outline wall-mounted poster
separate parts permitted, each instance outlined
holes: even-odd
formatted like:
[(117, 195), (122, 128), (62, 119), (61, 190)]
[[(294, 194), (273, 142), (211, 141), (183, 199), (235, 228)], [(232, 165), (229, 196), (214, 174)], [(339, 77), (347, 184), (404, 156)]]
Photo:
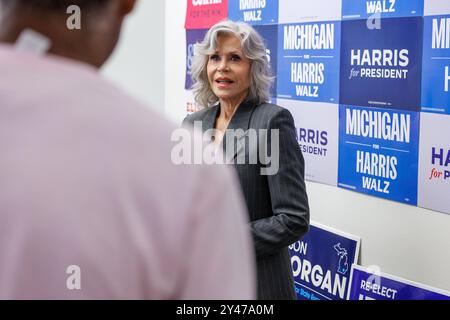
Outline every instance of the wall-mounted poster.
[(229, 6), (228, 10), (229, 14), (229, 19), (236, 21), (242, 21), (254, 25), (260, 25), (275, 24), (278, 22), (279, 2), (278, 0), (233, 0), (229, 2)]
[(185, 24), (185, 29), (205, 29), (209, 28), (218, 22), (228, 17), (228, 0), (187, 0), (187, 8)]
[(337, 21), (341, 20), (342, 0), (313, 0), (315, 1), (307, 0), (281, 0), (279, 3), (279, 23), (283, 24), (304, 22), (325, 21)]
[[(258, 25), (254, 26), (255, 30), (262, 36), (265, 42), (266, 48), (267, 57), (269, 61), (272, 71), (272, 73), (275, 77), (278, 73), (277, 67), (278, 57), (278, 25)], [(277, 84), (275, 80), (271, 89), (271, 97), (276, 98)]]
[[(343, 0), (342, 18), (343, 20), (352, 19), (368, 19), (387, 18), (402, 17), (417, 16), (422, 17), (424, 10), (424, 0)], [(369, 21), (369, 25), (371, 23), (376, 26), (377, 21)]]
[(277, 97), (283, 99), (290, 99), (307, 101), (337, 103), (339, 100), (339, 78), (340, 56), (340, 32), (341, 34), (340, 22), (328, 21), (330, 22), (319, 22), (288, 24), (279, 25), (278, 72)]
[(417, 205), (417, 179), (418, 147), (420, 114), (416, 112), (351, 106), (347, 105), (340, 105), (340, 112), (339, 161), (338, 180), (338, 186), (346, 189), (413, 205)]
[(293, 116), (295, 123), (298, 142), (305, 160), (305, 178), (309, 181), (319, 182), (334, 186), (337, 186), (337, 178), (339, 123), (338, 119), (339, 115), (339, 105), (335, 104), (289, 100), (277, 99), (277, 104), (289, 110)]
[(190, 30), (186, 30), (186, 68), (185, 85), (185, 89), (191, 89), (193, 83), (191, 75), (192, 62), (194, 54), (194, 48), (195, 44), (201, 42), (206, 34), (207, 29), (192, 29)]
[(444, 114), (450, 114), (450, 15), (443, 15), (439, 16), (428, 16), (424, 18), (423, 61), (422, 86), (422, 111), (439, 113)]
[(450, 14), (450, 8), (448, 0), (424, 0), (424, 15), (427, 16), (439, 15)]
[(382, 27), (378, 29), (369, 29), (365, 20), (343, 21), (342, 26), (340, 85), (340, 104), (394, 108), (415, 111), (420, 111), (421, 95), (422, 41), (423, 22), (421, 17), (412, 17), (410, 18), (398, 18), (382, 19)]
[(418, 206), (450, 214), (450, 116), (446, 115), (445, 116), (428, 113), (421, 113), (421, 120), (420, 148), (419, 167), (419, 193)]

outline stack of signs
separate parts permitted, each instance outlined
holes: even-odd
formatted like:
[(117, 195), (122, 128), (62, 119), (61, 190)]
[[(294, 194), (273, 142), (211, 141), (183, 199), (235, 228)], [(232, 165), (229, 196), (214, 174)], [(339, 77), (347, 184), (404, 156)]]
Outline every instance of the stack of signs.
[(450, 300), (450, 292), (434, 288), (400, 278), (378, 272), (359, 266), (352, 265), (351, 286), (348, 295), (348, 300)]
[(352, 264), (357, 263), (360, 245), (360, 238), (352, 235), (347, 234), (319, 224), (312, 222), (310, 230), (301, 241), (296, 242), (289, 247), (297, 296), (299, 300), (345, 300), (350, 286), (350, 282), (351, 268)]
[(375, 266), (368, 268), (357, 265), (360, 247), (360, 238), (311, 221), (310, 230), (302, 240), (292, 244), (289, 248), (295, 284), (295, 288), (298, 300), (450, 300), (450, 292), (382, 273)]

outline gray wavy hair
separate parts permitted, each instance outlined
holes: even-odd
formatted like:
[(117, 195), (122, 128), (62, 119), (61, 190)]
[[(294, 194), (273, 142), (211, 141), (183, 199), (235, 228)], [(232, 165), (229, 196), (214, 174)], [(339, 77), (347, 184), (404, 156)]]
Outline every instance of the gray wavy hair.
[(266, 51), (266, 47), (262, 38), (253, 27), (245, 23), (227, 20), (218, 23), (209, 29), (203, 41), (195, 45), (191, 72), (194, 83), (192, 88), (196, 102), (203, 107), (208, 107), (218, 102), (219, 100), (210, 87), (207, 72), (207, 65), (210, 55), (214, 53), (217, 47), (217, 40), (219, 36), (226, 35), (231, 35), (241, 39), (241, 46), (243, 54), (251, 61), (250, 80), (250, 86), (247, 101), (252, 101), (259, 104), (270, 100), (270, 89), (274, 80)]

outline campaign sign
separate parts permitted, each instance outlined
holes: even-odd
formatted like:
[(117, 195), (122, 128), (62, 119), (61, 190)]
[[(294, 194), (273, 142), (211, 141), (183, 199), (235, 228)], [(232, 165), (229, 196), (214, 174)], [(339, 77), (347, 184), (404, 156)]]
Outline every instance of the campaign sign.
[(279, 2), (279, 23), (283, 24), (304, 22), (325, 21), (341, 21), (342, 0), (313, 0), (315, 1), (307, 0), (283, 0)]
[(369, 108), (341, 105), (340, 110), (339, 161), (338, 168), (338, 186), (347, 189), (391, 200), (413, 205), (417, 203), (418, 146), (420, 114), (416, 112), (378, 108)]
[(293, 116), (296, 128), (297, 140), (305, 160), (305, 178), (310, 181), (323, 183), (334, 186), (337, 186), (337, 178), (339, 122), (339, 105), (335, 104), (321, 103), (290, 100), (278, 99), (277, 104), (289, 110)]
[(422, 43), (423, 21), (421, 17), (411, 17), (409, 18), (400, 18), (382, 19), (381, 28), (368, 27), (366, 20), (342, 21), (340, 100), (343, 104), (392, 108), (416, 111), (420, 111), (421, 93)]
[(339, 101), (339, 77), (340, 55), (340, 33), (341, 29), (340, 22), (317, 22), (279, 25), (278, 70), (277, 98), (308, 101), (336, 103)]
[(299, 300), (345, 300), (350, 284), (351, 265), (357, 262), (359, 254), (360, 242), (360, 238), (352, 235), (347, 234), (319, 224), (311, 222), (310, 229), (303, 239), (289, 246), (297, 296)]
[(278, 21), (278, 13), (279, 9), (278, 4), (279, 0), (233, 0), (229, 2), (228, 15), (230, 20), (237, 21), (242, 21), (253, 25), (276, 24)]
[[(428, 16), (424, 18), (424, 37), (422, 87), (422, 111), (439, 113), (444, 114), (450, 114), (450, 14), (443, 16)], [(450, 2), (447, 4), (450, 6)]]
[(191, 77), (191, 73), (192, 63), (194, 55), (194, 47), (196, 43), (200, 43), (204, 38), (206, 34), (207, 30), (205, 29), (194, 29), (190, 30), (186, 30), (186, 70), (185, 85), (185, 89), (191, 89), (193, 82)]
[(352, 265), (351, 286), (348, 292), (348, 300), (450, 300), (450, 292), (414, 282), (390, 275), (379, 272), (372, 272), (367, 268), (355, 265)]
[(450, 116), (446, 115), (440, 115), (429, 113), (421, 113), (421, 120), (420, 149), (419, 166), (418, 206), (450, 214), (450, 120)]
[[(342, 20), (355, 19), (366, 19), (370, 18), (372, 19), (387, 18), (402, 17), (417, 16), (422, 17), (424, 10), (424, 0), (343, 0), (342, 15)], [(382, 26), (382, 21), (381, 22), (381, 28)]]
[(194, 48), (196, 43), (202, 42), (208, 30), (204, 29), (194, 29), (192, 30), (186, 30), (186, 74), (185, 89), (191, 89), (192, 85), (191, 68), (192, 70), (192, 61), (194, 57)]
[(203, 108), (195, 102), (195, 98), (193, 94), (193, 91), (189, 90), (184, 90), (183, 99), (184, 104), (185, 102), (185, 114), (187, 115), (201, 110)]
[(423, 0), (425, 1), (424, 10), (424, 15), (426, 16), (435, 15), (439, 15), (450, 14), (450, 8), (449, 1), (447, 0)]
[(187, 8), (185, 26), (186, 29), (207, 29), (209, 28), (218, 22), (227, 18), (228, 14), (228, 0), (188, 0), (187, 4)]
[[(278, 25), (258, 25), (253, 28), (263, 37), (266, 47), (267, 57), (269, 60), (272, 71), (273, 76), (277, 75), (278, 48)], [(277, 89), (277, 84), (275, 80), (271, 90), (271, 97), (276, 97)]]

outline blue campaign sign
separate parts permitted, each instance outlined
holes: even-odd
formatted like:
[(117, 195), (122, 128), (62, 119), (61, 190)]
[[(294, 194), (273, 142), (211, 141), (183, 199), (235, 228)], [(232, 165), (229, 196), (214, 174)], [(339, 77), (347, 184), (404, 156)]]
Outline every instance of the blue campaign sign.
[(450, 292), (434, 288), (397, 277), (381, 273), (371, 272), (366, 268), (354, 265), (352, 267), (351, 285), (348, 296), (348, 300), (450, 300)]
[(278, 23), (279, 1), (277, 0), (234, 0), (228, 2), (228, 16), (230, 20), (237, 21), (243, 21), (250, 24), (255, 25), (261, 25), (274, 24)]
[(279, 25), (278, 35), (279, 39), (278, 56), (278, 73), (277, 98), (319, 102), (337, 103), (339, 100), (339, 78), (340, 56), (340, 44), (341, 22), (317, 22)]
[(203, 41), (205, 34), (206, 36), (207, 29), (192, 29), (190, 30), (186, 30), (186, 68), (185, 85), (185, 89), (191, 89), (192, 85), (191, 70), (192, 65), (192, 61), (194, 54), (194, 45), (199, 42)]
[(422, 111), (427, 112), (432, 112), (444, 114), (450, 114), (450, 14), (443, 16), (428, 16), (424, 18), (423, 70), (422, 79)]
[(375, 196), (412, 205), (417, 205), (418, 166), (418, 154), (420, 113), (400, 110), (393, 110), (382, 108), (370, 108), (341, 105), (339, 119), (340, 123), (339, 144), (338, 183), (339, 187)]
[(382, 18), (404, 17), (415, 16), (422, 16), (424, 12), (424, 0), (343, 0), (342, 7), (342, 20), (355, 19)]
[(420, 111), (421, 93), (422, 47), (423, 19), (419, 17), (411, 17), (409, 18), (401, 18), (381, 19), (381, 29), (368, 27), (365, 20), (342, 21), (340, 89), (340, 103), (361, 106), (370, 106), (392, 108), (416, 111)]
[(346, 234), (321, 225), (312, 221), (310, 230), (301, 241), (296, 242), (289, 247), (296, 288), (297, 296), (299, 300), (345, 300), (350, 283), (350, 279), (351, 265), (357, 262), (359, 253), (360, 242), (360, 238), (355, 236)]
[[(264, 38), (265, 43), (267, 52), (267, 56), (269, 60), (272, 69), (272, 73), (275, 77), (277, 75), (278, 47), (278, 27), (275, 25), (260, 25), (258, 26), (254, 26), (255, 30)], [(277, 86), (276, 80), (271, 89), (271, 97), (276, 98)]]

